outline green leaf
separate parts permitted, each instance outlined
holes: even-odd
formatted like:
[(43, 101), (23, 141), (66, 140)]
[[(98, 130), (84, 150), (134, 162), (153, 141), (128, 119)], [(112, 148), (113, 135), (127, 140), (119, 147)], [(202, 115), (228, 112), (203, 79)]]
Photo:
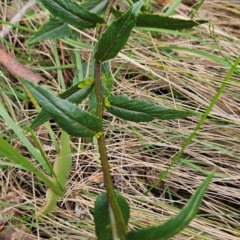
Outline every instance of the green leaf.
[(87, 78), (86, 78), (79, 82), (78, 87), (81, 88), (89, 87), (89, 86), (93, 85), (94, 81), (94, 78), (93, 77), (89, 77)]
[(136, 23), (136, 18), (137, 14), (141, 7), (144, 1), (142, 0), (133, 5), (122, 17), (112, 23), (107, 29), (104, 33), (99, 41), (98, 46), (98, 50), (95, 54), (95, 58), (100, 61), (106, 61), (115, 57), (125, 45), (130, 35), (132, 30)]
[(0, 154), (12, 161), (18, 164), (22, 167), (23, 167), (28, 171), (33, 173), (40, 179), (49, 187), (55, 192), (59, 195), (61, 196), (65, 193), (61, 189), (54, 184), (51, 180), (49, 180), (48, 176), (47, 176), (38, 169), (21, 154), (14, 148), (5, 140), (1, 137), (0, 138)]
[(60, 0), (39, 0), (50, 12), (61, 20), (65, 23), (70, 24), (78, 28), (79, 29), (92, 28), (96, 26), (96, 24), (105, 22), (104, 19), (95, 14), (90, 12), (81, 6), (76, 3), (72, 1)]
[[(94, 214), (95, 230), (98, 240), (108, 240), (112, 239), (112, 224), (111, 224), (109, 208), (108, 199), (106, 193), (102, 193), (97, 197), (94, 208)], [(122, 196), (117, 192), (114, 193), (116, 193), (116, 197), (122, 211), (125, 222), (126, 226), (127, 225), (130, 217), (130, 209), (128, 204), (124, 197)]]
[(108, 201), (106, 193), (101, 193), (103, 194), (98, 195), (96, 201), (95, 200), (94, 213), (94, 218), (96, 237), (97, 235), (98, 240), (107, 240), (111, 239), (111, 226), (110, 221), (109, 208)]
[[(43, 41), (47, 39), (55, 40), (56, 39), (66, 38), (71, 34), (71, 30), (68, 26), (68, 25), (64, 23), (64, 20), (62, 20), (55, 18), (51, 18), (48, 22), (41, 27), (32, 37), (30, 37), (26, 43), (30, 45), (30, 44), (34, 44), (38, 42)], [(93, 0), (86, 3), (79, 5), (82, 7), (88, 10), (92, 13), (98, 14), (103, 13), (107, 6), (108, 0)]]
[[(57, 96), (63, 99), (66, 99), (71, 102), (77, 104), (79, 104), (88, 96), (92, 89), (92, 87), (88, 87), (81, 89), (79, 89), (78, 85), (79, 83), (71, 87), (64, 92)], [(33, 129), (43, 124), (49, 120), (50, 118), (51, 120), (51, 115), (43, 108), (41, 111), (32, 122), (30, 127)]]
[[(70, 145), (70, 139), (69, 135), (65, 132), (63, 131), (61, 136), (60, 139), (60, 153), (54, 163), (54, 167), (53, 168), (55, 175), (57, 178), (54, 182), (58, 182), (63, 189), (64, 189), (70, 173), (72, 164), (71, 150)], [(55, 206), (60, 196), (54, 192), (51, 188), (49, 188), (46, 194), (46, 198), (44, 206), (38, 211), (37, 215), (47, 215)]]
[(159, 226), (157, 226), (146, 228), (141, 229), (136, 231), (132, 231), (127, 234), (127, 240), (167, 240), (171, 238), (188, 226), (191, 221), (196, 215), (197, 213), (205, 193), (210, 183), (213, 176), (213, 173), (206, 178), (202, 184), (195, 192), (188, 202), (184, 207), (179, 214), (163, 224)]
[[(147, 4), (143, 5), (140, 10), (143, 12), (148, 12), (149, 10), (145, 5), (147, 5)], [(139, 0), (132, 0), (133, 3), (135, 3)], [(149, 3), (148, 3), (148, 5), (152, 5)]]
[(65, 38), (69, 36), (71, 32), (70, 29), (67, 24), (64, 24), (61, 20), (54, 18), (52, 18), (37, 31), (33, 36), (28, 39), (27, 44), (32, 44), (48, 39), (54, 40), (55, 39)]
[(96, 95), (94, 89), (93, 89), (89, 95), (89, 111), (92, 115), (97, 116), (97, 100)]
[(125, 96), (113, 96), (115, 95), (111, 96), (107, 99), (108, 102), (104, 104), (107, 110), (107, 111), (116, 116), (125, 120), (127, 120), (137, 122), (147, 122), (151, 121), (156, 118), (159, 119), (165, 120), (183, 118), (188, 116), (195, 115), (191, 112), (189, 112), (181, 111), (177, 110), (158, 105), (153, 103), (137, 99), (132, 100)]
[(61, 128), (69, 134), (73, 136), (80, 137), (92, 137), (96, 134), (100, 132), (102, 128), (102, 124), (101, 120), (97, 118), (83, 110), (77, 107), (77, 105), (72, 103), (67, 100), (64, 100), (60, 98), (55, 96), (47, 91), (43, 88), (27, 81), (23, 81), (23, 82), (41, 106), (45, 108), (46, 110)]
[(85, 3), (81, 4), (81, 6), (93, 13), (100, 14), (101, 14), (106, 10), (108, 2), (108, 0), (91, 0)]
[(201, 20), (195, 20), (197, 21), (190, 20), (186, 20), (168, 17), (158, 15), (146, 14), (140, 14), (137, 16), (136, 27), (144, 27), (159, 28), (173, 30), (179, 30), (189, 28), (191, 28), (200, 24), (206, 23), (209, 21)]
[(85, 87), (81, 89), (80, 87), (79, 89), (79, 83), (76, 84), (69, 88), (64, 92), (59, 94), (59, 97), (63, 99), (67, 99), (69, 101), (74, 103), (79, 104), (86, 98), (91, 90), (92, 87)]
[(114, 77), (111, 70), (110, 61), (109, 61), (102, 63), (101, 74), (101, 79), (103, 95), (105, 97), (109, 97), (111, 94), (113, 89), (114, 81)]

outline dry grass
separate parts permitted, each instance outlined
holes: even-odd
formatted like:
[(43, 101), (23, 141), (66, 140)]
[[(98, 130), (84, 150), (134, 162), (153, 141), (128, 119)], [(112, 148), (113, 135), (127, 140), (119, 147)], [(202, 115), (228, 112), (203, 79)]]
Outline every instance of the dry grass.
[[(214, 178), (204, 199), (199, 215), (185, 230), (173, 239), (212, 239), (237, 240), (240, 236), (239, 212), (240, 198), (239, 190), (240, 154), (240, 121), (239, 74), (235, 73), (218, 102), (181, 158), (186, 161), (176, 164), (167, 178), (151, 193), (144, 195), (150, 185), (166, 170), (175, 154), (179, 151), (199, 120), (199, 116), (176, 121), (155, 121), (151, 123), (138, 123), (124, 122), (114, 117), (106, 115), (106, 129), (107, 145), (115, 186), (127, 199), (131, 207), (130, 228), (160, 224), (176, 214), (205, 177), (204, 171), (211, 171), (215, 169), (220, 177)], [(201, 39), (185, 37), (179, 35), (143, 32), (135, 30), (130, 41), (123, 52), (112, 63), (113, 70), (116, 74), (115, 92), (129, 95), (179, 109), (190, 109), (203, 112), (210, 103), (230, 69), (225, 61), (221, 64), (208, 57), (197, 54), (196, 49), (223, 59), (224, 54), (232, 64), (240, 51), (240, 30), (237, 21), (240, 16), (240, 6), (235, 2), (206, 0), (198, 14), (199, 18), (211, 19), (213, 28), (206, 24), (185, 32)], [(29, 227), (36, 236), (32, 239), (40, 239), (43, 233), (54, 239), (94, 239), (93, 208), (96, 195), (103, 191), (101, 171), (94, 143), (86, 143), (81, 139), (72, 139), (73, 163), (71, 175), (67, 185), (68, 191), (64, 198), (60, 201), (53, 214), (37, 222), (32, 217), (44, 202), (45, 188), (31, 175), (21, 170), (10, 167), (0, 169), (1, 205), (5, 219), (8, 213), (10, 225), (13, 219), (18, 220), (20, 224)], [(58, 92), (62, 89), (60, 80), (62, 73), (65, 80), (71, 81), (75, 71), (74, 67), (62, 71), (46, 70), (45, 66), (56, 66), (56, 56), (54, 56), (52, 43), (47, 41), (31, 48), (25, 46), (23, 40), (29, 37), (27, 33), (13, 29), (7, 37), (8, 44), (3, 43), (6, 50), (28, 66), (40, 72), (52, 89)], [(12, 117), (21, 126), (32, 120), (34, 111), (16, 95), (3, 93), (1, 98)], [(71, 46), (57, 42), (58, 52), (63, 65), (75, 64)], [(35, 28), (34, 22), (44, 22), (47, 13), (36, 7), (34, 14), (20, 23), (31, 28)], [(1, 89), (13, 89), (20, 88), (18, 83), (4, 72), (6, 77), (1, 80)], [(49, 157), (53, 161), (56, 156), (51, 139), (41, 139)], [(176, 15), (186, 17), (192, 6), (182, 3), (179, 7)], [(17, 138), (13, 137), (13, 143), (24, 155), (28, 154)], [(12, 132), (1, 119), (1, 134), (8, 135)], [(178, 49), (172, 50), (165, 47), (176, 46), (189, 49), (189, 51)], [(85, 61), (89, 59), (89, 51), (82, 50)], [(47, 137), (39, 130), (40, 138)], [(155, 5), (156, 11), (160, 11), (159, 5)], [(9, 205), (12, 200), (15, 204)], [(91, 42), (90, 38), (85, 42)]]

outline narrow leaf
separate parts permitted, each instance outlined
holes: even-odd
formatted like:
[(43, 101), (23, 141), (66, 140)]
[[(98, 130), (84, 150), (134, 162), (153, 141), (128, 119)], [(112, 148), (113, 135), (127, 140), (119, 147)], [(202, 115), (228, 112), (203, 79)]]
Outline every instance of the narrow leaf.
[(97, 100), (96, 95), (94, 89), (93, 89), (89, 95), (89, 111), (92, 115), (97, 116)]
[(56, 205), (60, 197), (59, 195), (54, 192), (51, 188), (48, 188), (46, 193), (46, 197), (44, 205), (42, 206), (36, 214), (36, 218), (38, 218), (42, 216), (42, 215), (46, 215), (52, 211)]
[(122, 119), (137, 122), (147, 122), (151, 121), (156, 118), (159, 119), (165, 120), (183, 118), (189, 116), (194, 115), (194, 113), (190, 112), (181, 111), (162, 106), (149, 102), (137, 99), (132, 100), (128, 98), (125, 96), (114, 96), (114, 95), (109, 97), (105, 103), (105, 106), (108, 112)]
[[(60, 140), (60, 153), (55, 162), (54, 165), (53, 169), (56, 177), (58, 179), (54, 182), (58, 182), (62, 187), (64, 189), (70, 173), (72, 164), (70, 141), (69, 135), (65, 132), (63, 130)], [(44, 206), (38, 211), (37, 216), (44, 215), (46, 215), (53, 210), (60, 196), (54, 192), (50, 187), (47, 191), (46, 196), (46, 200)]]
[(191, 28), (200, 24), (206, 23), (209, 21), (201, 20), (195, 20), (197, 21), (190, 20), (186, 20), (168, 17), (158, 15), (146, 14), (140, 14), (137, 16), (136, 27), (145, 27), (158, 28), (172, 30), (179, 30), (189, 28)]
[(53, 189), (54, 192), (61, 196), (63, 195), (63, 191), (58, 187), (43, 173), (38, 169), (21, 154), (14, 148), (5, 140), (1, 137), (0, 138), (0, 155), (1, 155), (18, 164), (22, 167), (23, 167), (28, 171), (33, 173), (49, 187)]
[(136, 23), (136, 18), (137, 14), (141, 7), (144, 1), (142, 0), (133, 5), (122, 17), (112, 23), (107, 29), (104, 33), (99, 41), (98, 46), (98, 50), (95, 54), (95, 58), (100, 61), (106, 61), (115, 57), (125, 45), (130, 35), (132, 30)]
[(110, 61), (109, 61), (102, 63), (101, 74), (101, 79), (103, 95), (105, 97), (109, 97), (111, 95), (113, 88), (114, 81), (114, 77), (111, 70)]
[(67, 24), (64, 24), (61, 20), (54, 18), (52, 18), (37, 31), (33, 36), (28, 39), (27, 44), (32, 44), (48, 39), (54, 40), (57, 39), (65, 38), (69, 36), (71, 31)]
[[(94, 214), (95, 230), (98, 240), (108, 240), (112, 239), (112, 225), (111, 225), (109, 208), (108, 199), (106, 193), (102, 193), (97, 197), (94, 208)], [(117, 192), (114, 193), (116, 193), (116, 197), (122, 211), (125, 222), (126, 226), (127, 225), (130, 215), (130, 209), (128, 204), (124, 197), (122, 196)]]
[[(149, 9), (148, 9), (144, 4), (141, 8), (141, 12), (148, 12), (151, 10)], [(132, 0), (133, 4), (134, 3), (138, 2), (138, 0)]]
[(77, 2), (62, 0), (56, 0), (52, 1), (46, 0), (39, 0), (50, 12), (61, 20), (65, 23), (70, 24), (78, 28), (79, 29), (91, 28), (95, 27), (97, 23), (105, 23), (104, 19), (95, 14), (90, 12), (81, 6), (76, 3)]
[(59, 182), (63, 189), (64, 189), (70, 173), (72, 165), (72, 160), (70, 142), (70, 137), (67, 133), (63, 131), (60, 140), (60, 153), (54, 165), (53, 169), (57, 178), (57, 182)]
[(97, 118), (83, 110), (77, 107), (77, 105), (72, 103), (67, 100), (64, 100), (60, 98), (55, 96), (47, 91), (41, 87), (27, 81), (23, 81), (23, 82), (41, 106), (45, 108), (46, 110), (61, 128), (69, 134), (73, 136), (82, 137), (92, 137), (101, 131), (102, 124), (101, 120)]
[(213, 174), (210, 174), (204, 181), (200, 187), (196, 190), (194, 194), (178, 215), (174, 217), (162, 225), (161, 226), (157, 226), (146, 228), (141, 229), (136, 231), (132, 231), (127, 234), (127, 240), (166, 240), (170, 239), (181, 231), (189, 225), (189, 224), (196, 215), (200, 206), (205, 193), (210, 183), (213, 176)]
[[(78, 84), (76, 84), (68, 89), (64, 92), (57, 96), (63, 99), (66, 99), (71, 102), (76, 104), (80, 104), (89, 94), (92, 88), (93, 87), (88, 87), (81, 89), (79, 89)], [(48, 121), (51, 117), (51, 115), (43, 108), (41, 111), (32, 122), (30, 127), (33, 129), (43, 124)]]
[(102, 14), (106, 9), (108, 2), (108, 0), (91, 0), (85, 3), (81, 4), (81, 6), (93, 13), (100, 14)]

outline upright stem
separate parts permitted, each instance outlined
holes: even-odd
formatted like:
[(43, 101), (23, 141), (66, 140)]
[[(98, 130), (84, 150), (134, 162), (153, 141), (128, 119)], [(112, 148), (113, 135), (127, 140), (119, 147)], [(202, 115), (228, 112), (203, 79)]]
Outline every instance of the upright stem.
[[(122, 212), (119, 205), (114, 191), (114, 187), (111, 178), (110, 170), (109, 166), (107, 153), (105, 141), (104, 134), (97, 138), (100, 156), (104, 177), (104, 179), (110, 210), (113, 214), (115, 225), (113, 227), (113, 232), (116, 227), (117, 235), (118, 239), (124, 240), (127, 232), (127, 228), (124, 220)], [(104, 100), (101, 85), (101, 67), (102, 63), (96, 60), (95, 67), (94, 80), (94, 84), (97, 101), (97, 117), (102, 120), (103, 118), (104, 104)], [(111, 8), (114, 2), (113, 0), (109, 0), (108, 6), (106, 12), (106, 21), (108, 21), (111, 12)], [(107, 26), (101, 26), (99, 33), (99, 39), (102, 34), (106, 27)]]
[[(126, 235), (127, 229), (123, 216), (122, 212), (118, 203), (114, 190), (113, 184), (111, 179), (110, 170), (109, 166), (104, 135), (102, 135), (96, 140), (98, 140), (98, 144), (101, 162), (104, 176), (104, 180), (106, 188), (108, 200), (109, 203), (115, 219), (117, 233), (119, 238), (122, 240), (124, 240)], [(97, 114), (98, 118), (103, 119), (103, 115), (104, 101), (102, 93), (101, 85), (101, 81), (100, 77), (101, 73), (101, 63), (97, 61), (95, 65), (95, 74), (94, 81), (95, 91), (97, 99)]]

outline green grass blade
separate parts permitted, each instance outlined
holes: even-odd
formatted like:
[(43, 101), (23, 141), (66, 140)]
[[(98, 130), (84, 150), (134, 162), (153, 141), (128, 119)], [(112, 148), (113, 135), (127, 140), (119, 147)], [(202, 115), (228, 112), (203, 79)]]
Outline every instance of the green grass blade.
[(221, 58), (216, 56), (216, 55), (208, 53), (207, 52), (195, 49), (182, 47), (172, 46), (169, 47), (161, 47), (161, 49), (171, 49), (180, 50), (196, 54), (209, 59), (226, 67), (232, 68), (231, 67), (233, 66), (228, 62), (229, 60), (228, 58), (228, 61), (225, 60)]
[(188, 15), (190, 18), (193, 18), (195, 15), (199, 10), (205, 1), (206, 0), (201, 0), (200, 2), (195, 5)]
[(183, 0), (175, 0), (171, 6), (164, 14), (164, 16), (169, 16), (173, 13), (174, 13), (175, 10), (181, 2)]
[(5, 140), (1, 137), (0, 138), (0, 154), (18, 164), (23, 167), (30, 172), (34, 173), (37, 177), (43, 181), (46, 185), (54, 190), (57, 194), (62, 195), (63, 193), (63, 191), (56, 186), (47, 176), (38, 169), (24, 157), (16, 150)]
[(23, 144), (29, 151), (31, 154), (42, 167), (44, 169), (50, 174), (51, 174), (51, 170), (48, 165), (45, 161), (43, 157), (41, 155), (34, 147), (24, 134), (20, 128), (12, 119), (7, 112), (2, 104), (0, 102), (0, 114), (5, 121), (15, 133), (19, 138)]
[(150, 192), (153, 188), (160, 184), (161, 181), (166, 178), (166, 177), (169, 173), (174, 165), (179, 161), (179, 159), (184, 152), (195, 136), (199, 130), (205, 120), (215, 104), (218, 100), (220, 96), (224, 90), (230, 79), (233, 73), (235, 72), (238, 65), (240, 61), (240, 56), (238, 56), (233, 66), (232, 66), (223, 82), (216, 94), (208, 107), (195, 128), (191, 134), (186, 141), (184, 145), (178, 153), (173, 159), (171, 163), (167, 169), (161, 176), (145, 193), (146, 194)]
[[(186, 159), (181, 159), (181, 164), (183, 164), (201, 173), (205, 175), (208, 175), (212, 172), (208, 171), (207, 171), (203, 169), (195, 164)], [(223, 178), (225, 178), (229, 176), (221, 174), (215, 173), (214, 172), (214, 177)]]

